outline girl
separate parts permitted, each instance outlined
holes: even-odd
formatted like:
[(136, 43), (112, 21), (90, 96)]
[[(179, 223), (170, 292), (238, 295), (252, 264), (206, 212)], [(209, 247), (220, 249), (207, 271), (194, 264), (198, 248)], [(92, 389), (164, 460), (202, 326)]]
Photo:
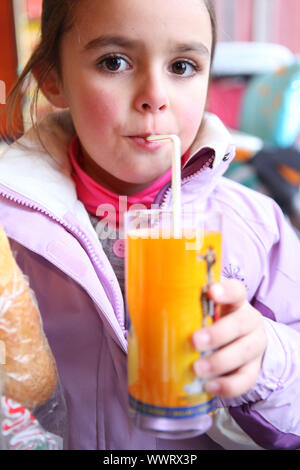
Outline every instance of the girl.
[[(299, 328), (300, 313), (297, 301), (300, 281), (300, 246), (296, 236), (273, 201), (222, 177), (234, 155), (229, 135), (218, 119), (204, 113), (216, 31), (212, 2), (205, 0), (73, 0), (44, 0), (43, 7), (41, 40), (11, 95), (11, 102), (18, 99), (31, 73), (35, 76), (38, 85), (51, 104), (66, 111), (48, 117), (9, 149), (0, 159), (0, 221), (9, 236), (19, 264), (28, 277), (38, 299), (46, 333), (57, 361), (69, 412), (69, 436), (66, 449), (217, 449), (298, 448), (300, 444), (300, 416), (297, 391), (300, 385)], [(193, 334), (194, 347), (200, 351), (219, 349), (215, 353), (195, 363), (195, 374), (207, 379), (206, 387), (219, 398), (213, 426), (206, 435), (181, 441), (161, 440), (135, 428), (127, 417), (126, 344), (126, 320), (124, 315), (122, 242), (103, 235), (104, 208), (112, 207), (120, 222), (119, 201), (126, 200), (128, 207), (137, 202), (150, 207), (153, 203), (171, 207), (169, 192), (171, 159), (168, 143), (148, 143), (145, 138), (152, 134), (178, 134), (182, 143), (182, 195), (185, 209), (197, 204), (205, 210), (218, 210), (224, 214), (224, 238), (223, 281), (211, 289), (210, 296), (221, 305), (222, 317), (218, 323)]]

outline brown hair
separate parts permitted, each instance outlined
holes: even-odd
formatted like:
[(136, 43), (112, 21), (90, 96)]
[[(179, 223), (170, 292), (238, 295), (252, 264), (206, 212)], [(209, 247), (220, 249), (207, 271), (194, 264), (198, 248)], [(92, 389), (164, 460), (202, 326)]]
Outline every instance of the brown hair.
[[(37, 107), (39, 92), (47, 76), (51, 69), (55, 68), (60, 76), (60, 47), (62, 35), (71, 29), (75, 20), (74, 15), (77, 5), (82, 0), (43, 0), (42, 8), (41, 29), (41, 36), (38, 44), (27, 63), (16, 83), (9, 94), (5, 111), (6, 131), (9, 137), (15, 139), (19, 137), (23, 131), (15, 123), (16, 108), (20, 100), (24, 96), (33, 75), (33, 71), (38, 70), (38, 80), (30, 105), (30, 114), (32, 126), (37, 130), (35, 121), (37, 116)], [(206, 6), (210, 16), (213, 37), (211, 55), (211, 61), (212, 63), (215, 50), (217, 35), (216, 18), (213, 0), (203, 0)]]
[[(39, 92), (50, 70), (55, 68), (60, 75), (60, 49), (61, 39), (64, 33), (71, 29), (74, 21), (74, 12), (76, 7), (80, 0), (43, 0), (42, 9), (40, 40), (15, 84), (8, 95), (5, 113), (6, 125), (6, 133), (10, 139), (17, 139), (23, 132), (14, 118), (16, 115), (16, 109), (20, 101), (20, 97), (23, 98), (29, 86), (34, 71), (38, 69), (38, 80), (30, 104), (30, 114), (32, 125), (37, 129), (35, 122), (37, 114), (37, 107)], [(1, 124), (1, 133), (3, 133), (3, 121)]]
[(212, 65), (214, 57), (217, 40), (217, 21), (216, 12), (214, 4), (214, 0), (204, 0), (204, 2), (209, 13), (211, 23), (212, 33), (212, 38), (211, 59), (211, 65)]

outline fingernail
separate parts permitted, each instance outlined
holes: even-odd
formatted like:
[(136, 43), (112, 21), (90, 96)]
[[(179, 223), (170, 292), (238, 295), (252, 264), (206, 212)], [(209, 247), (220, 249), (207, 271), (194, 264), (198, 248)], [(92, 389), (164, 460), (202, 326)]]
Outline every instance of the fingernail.
[(195, 338), (195, 345), (197, 349), (201, 350), (201, 348), (210, 344), (211, 338), (209, 334), (205, 331), (197, 331), (199, 332), (195, 333), (194, 340)]
[(214, 284), (211, 288), (211, 291), (215, 298), (220, 300), (224, 297), (225, 291), (224, 287), (221, 284), (217, 283), (218, 284)]
[(195, 363), (195, 367), (197, 375), (201, 375), (200, 376), (207, 374), (207, 372), (209, 372), (211, 368), (209, 362), (204, 360), (200, 360)]
[(204, 387), (207, 393), (215, 394), (220, 391), (221, 387), (219, 383), (214, 381), (209, 381), (204, 384)]

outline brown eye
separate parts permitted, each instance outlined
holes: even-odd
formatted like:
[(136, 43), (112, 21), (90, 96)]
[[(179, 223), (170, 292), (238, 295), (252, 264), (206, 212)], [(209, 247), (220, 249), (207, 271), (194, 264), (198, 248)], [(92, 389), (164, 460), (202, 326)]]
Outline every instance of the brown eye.
[(173, 63), (172, 68), (173, 72), (180, 75), (184, 75), (186, 71), (187, 67), (187, 64), (184, 62), (178, 62), (180, 61)]
[(106, 61), (105, 61), (107, 69), (111, 71), (118, 71), (121, 66), (122, 60), (118, 57), (113, 57), (106, 59)]
[(108, 72), (118, 72), (126, 70), (129, 66), (129, 65), (125, 59), (121, 57), (117, 56), (109, 56), (100, 61), (97, 65), (102, 69)]
[(172, 63), (170, 68), (171, 72), (177, 75), (184, 77), (188, 77), (192, 76), (198, 72), (200, 70), (196, 63), (191, 62), (186, 60), (178, 60)]

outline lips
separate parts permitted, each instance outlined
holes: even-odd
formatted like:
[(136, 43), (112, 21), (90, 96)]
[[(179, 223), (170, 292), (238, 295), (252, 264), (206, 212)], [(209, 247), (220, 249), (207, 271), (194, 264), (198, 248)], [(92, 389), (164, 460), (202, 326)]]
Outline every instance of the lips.
[(154, 135), (154, 133), (149, 132), (147, 133), (143, 133), (134, 135), (130, 135), (127, 137), (137, 139), (142, 139), (146, 140), (146, 138), (152, 135)]
[(139, 135), (129, 136), (129, 138), (138, 139), (145, 140), (146, 142), (146, 138), (150, 135), (152, 134), (146, 134), (144, 135)]
[(150, 142), (145, 139), (149, 136), (154, 134), (150, 133), (146, 133), (148, 134), (142, 134), (131, 136), (127, 136), (127, 139), (134, 145), (138, 147), (143, 150), (150, 151), (154, 151), (159, 149), (166, 143), (161, 141), (154, 142)]

